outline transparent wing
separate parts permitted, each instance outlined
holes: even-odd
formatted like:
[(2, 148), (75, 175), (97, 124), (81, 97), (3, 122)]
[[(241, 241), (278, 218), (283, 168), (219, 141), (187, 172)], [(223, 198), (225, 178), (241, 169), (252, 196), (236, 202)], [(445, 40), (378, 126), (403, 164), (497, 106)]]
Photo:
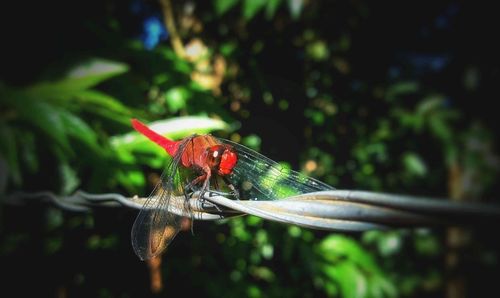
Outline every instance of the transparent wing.
[(172, 199), (173, 196), (183, 196), (183, 184), (178, 170), (180, 161), (186, 144), (191, 138), (187, 138), (179, 147), (176, 155), (164, 171), (159, 182), (151, 194), (146, 200), (133, 225), (131, 232), (132, 245), (135, 252), (140, 259), (144, 260), (152, 258), (161, 254), (171, 241), (173, 240), (180, 230), (183, 217), (173, 213), (168, 212), (169, 208), (176, 208), (181, 214), (190, 216), (191, 212), (186, 199), (181, 203), (177, 200)]
[(238, 160), (232, 174), (228, 175), (228, 180), (239, 190), (241, 199), (256, 200), (277, 200), (300, 194), (319, 191), (336, 189), (335, 188), (320, 181), (295, 171), (289, 169), (253, 150), (237, 143), (223, 139), (219, 139), (221, 142), (231, 146), (237, 154)]

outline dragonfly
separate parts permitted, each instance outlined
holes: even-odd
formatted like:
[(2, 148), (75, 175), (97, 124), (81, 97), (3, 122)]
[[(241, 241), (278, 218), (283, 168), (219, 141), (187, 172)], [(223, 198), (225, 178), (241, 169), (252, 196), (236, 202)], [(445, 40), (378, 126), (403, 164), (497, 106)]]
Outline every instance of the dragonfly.
[[(185, 218), (193, 218), (189, 203), (190, 195), (198, 191), (198, 198), (203, 199), (205, 194), (209, 193), (225, 194), (237, 200), (279, 200), (295, 195), (318, 191), (335, 189), (333, 187), (318, 180), (290, 169), (241, 144), (207, 134), (203, 135), (195, 134), (176, 141), (167, 138), (155, 132), (143, 123), (136, 119), (130, 120), (134, 129), (164, 149), (172, 158), (162, 174), (159, 181), (150, 195), (145, 201), (132, 227), (131, 235), (133, 248), (137, 256), (142, 260), (150, 259), (160, 255), (180, 231)], [(173, 196), (181, 196), (185, 197), (184, 204), (174, 206)], [(181, 212), (168, 212), (169, 208), (175, 208)]]

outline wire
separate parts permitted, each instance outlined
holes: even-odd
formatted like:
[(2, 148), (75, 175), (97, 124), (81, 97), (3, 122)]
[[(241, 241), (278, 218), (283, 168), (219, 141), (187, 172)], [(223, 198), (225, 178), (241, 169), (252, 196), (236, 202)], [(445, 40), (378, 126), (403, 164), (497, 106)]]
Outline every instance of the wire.
[[(203, 199), (196, 198), (196, 192), (189, 201), (194, 220), (216, 220), (249, 214), (273, 221), (317, 229), (352, 232), (401, 227), (416, 227), (454, 225), (476, 225), (496, 223), (500, 223), (500, 206), (475, 203), (456, 202), (444, 199), (436, 199), (362, 191), (340, 190), (333, 190), (304, 194), (275, 201), (233, 200), (221, 195), (206, 194)], [(137, 209), (142, 208), (145, 198), (136, 197), (128, 198), (118, 193), (100, 194), (91, 194), (81, 191), (77, 191), (73, 195), (65, 196), (58, 196), (50, 192), (28, 193), (16, 193), (4, 198), (5, 203), (21, 205), (33, 200), (38, 201), (49, 202), (62, 209), (77, 212), (89, 212), (94, 208), (103, 207), (114, 208), (121, 207)], [(174, 208), (183, 204), (172, 203), (166, 212), (172, 212), (185, 217), (181, 210)], [(185, 199), (182, 195), (171, 199), (181, 202)]]

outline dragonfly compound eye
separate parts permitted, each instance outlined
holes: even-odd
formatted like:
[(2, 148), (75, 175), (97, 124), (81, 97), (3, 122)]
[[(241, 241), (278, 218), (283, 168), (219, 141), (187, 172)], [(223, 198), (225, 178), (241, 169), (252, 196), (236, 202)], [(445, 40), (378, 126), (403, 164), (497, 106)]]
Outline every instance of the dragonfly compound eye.
[(224, 150), (224, 148), (220, 145), (216, 145), (207, 149), (207, 162), (211, 169), (218, 170)]
[(233, 169), (237, 162), (238, 158), (236, 153), (230, 149), (225, 148), (222, 154), (222, 155), (219, 166), (218, 172), (222, 175), (226, 175), (231, 174)]

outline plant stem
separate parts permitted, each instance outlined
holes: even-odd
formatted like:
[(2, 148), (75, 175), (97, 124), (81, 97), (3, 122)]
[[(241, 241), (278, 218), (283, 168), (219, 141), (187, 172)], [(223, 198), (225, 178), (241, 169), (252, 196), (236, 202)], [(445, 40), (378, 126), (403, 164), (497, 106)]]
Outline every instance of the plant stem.
[(185, 51), (184, 46), (175, 26), (175, 22), (173, 13), (172, 4), (170, 0), (159, 0), (161, 5), (164, 19), (164, 23), (169, 33), (170, 37), (171, 44), (177, 56), (182, 59), (185, 59)]

